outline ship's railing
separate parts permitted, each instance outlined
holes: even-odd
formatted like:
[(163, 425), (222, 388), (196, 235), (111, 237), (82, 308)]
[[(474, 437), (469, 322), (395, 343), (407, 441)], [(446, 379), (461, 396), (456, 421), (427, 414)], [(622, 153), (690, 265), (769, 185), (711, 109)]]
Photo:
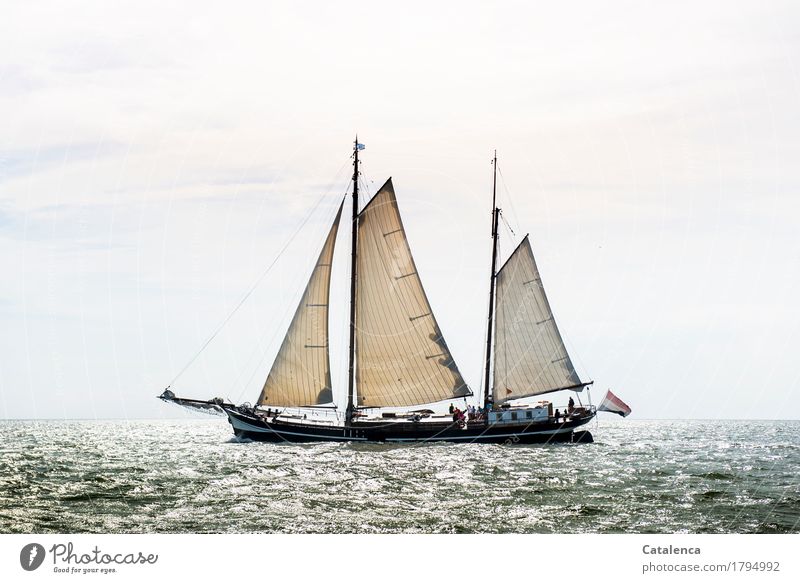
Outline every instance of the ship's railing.
[(564, 407), (561, 411), (562, 415), (568, 415), (572, 416), (576, 413), (580, 413), (579, 418), (582, 417), (594, 415), (596, 414), (596, 407), (593, 405), (588, 405), (575, 406), (572, 413), (568, 413), (568, 407)]
[[(575, 406), (573, 410), (581, 411), (585, 411), (592, 414), (596, 413), (596, 406), (587, 404), (585, 405), (579, 405)], [(558, 406), (553, 403), (553, 410), (558, 410), (562, 413), (566, 413), (568, 410), (568, 404)]]
[[(256, 408), (257, 414), (266, 415), (272, 418), (276, 413), (279, 418), (284, 420), (334, 422), (343, 422), (346, 417), (344, 412), (333, 408), (316, 408), (312, 407), (302, 408), (271, 408), (260, 406)], [(574, 407), (578, 411), (583, 411), (591, 415), (596, 414), (596, 406), (587, 404), (582, 406)], [(558, 409), (562, 415), (566, 415), (568, 408), (567, 404), (560, 407), (553, 406), (554, 410)]]

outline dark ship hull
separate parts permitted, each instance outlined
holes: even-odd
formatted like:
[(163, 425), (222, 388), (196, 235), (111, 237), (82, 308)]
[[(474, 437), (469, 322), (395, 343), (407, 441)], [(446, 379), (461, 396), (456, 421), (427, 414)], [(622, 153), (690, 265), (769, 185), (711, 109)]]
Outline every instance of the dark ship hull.
[(462, 426), (455, 422), (403, 421), (358, 421), (348, 426), (327, 425), (270, 419), (250, 411), (226, 406), (224, 410), (237, 438), (259, 441), (299, 443), (306, 442), (418, 443), (425, 442), (490, 443), (516, 444), (566, 442), (592, 442), (591, 433), (579, 429), (595, 417), (594, 409), (565, 420), (530, 423), (500, 423), (470, 422)]

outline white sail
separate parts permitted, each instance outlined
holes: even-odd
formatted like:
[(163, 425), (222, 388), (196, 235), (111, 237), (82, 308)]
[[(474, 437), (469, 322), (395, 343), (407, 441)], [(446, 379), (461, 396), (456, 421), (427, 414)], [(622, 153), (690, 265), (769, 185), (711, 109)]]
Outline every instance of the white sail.
[(495, 405), (511, 399), (545, 393), (564, 388), (582, 388), (581, 382), (570, 359), (555, 321), (543, 287), (527, 235), (497, 274), (496, 283), (497, 307), (495, 317), (495, 331), (493, 396)]
[(442, 336), (423, 288), (410, 250), (400, 216), (390, 178), (359, 215), (356, 293), (356, 374), (358, 405), (364, 407), (393, 407), (410, 406), (466, 396), (471, 393), (460, 373)]
[(257, 403), (263, 406), (306, 406), (332, 403), (332, 398), (329, 352), (328, 314), (331, 268), (337, 232), (343, 203), (340, 207), (282, 344), (279, 350)]

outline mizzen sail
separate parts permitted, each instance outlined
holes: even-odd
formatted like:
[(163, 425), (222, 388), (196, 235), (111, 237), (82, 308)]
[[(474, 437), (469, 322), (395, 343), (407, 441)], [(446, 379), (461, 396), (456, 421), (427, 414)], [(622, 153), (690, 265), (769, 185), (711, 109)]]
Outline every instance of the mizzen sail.
[(545, 293), (527, 235), (496, 275), (497, 308), (496, 315), (493, 396), (496, 404), (512, 399), (540, 394), (566, 388), (582, 388), (582, 384), (572, 364), (555, 321)]
[(392, 183), (390, 178), (359, 214), (356, 295), (356, 377), (358, 405), (362, 407), (394, 407), (409, 406), (466, 396), (471, 394), (455, 363), (439, 328), (423, 288), (403, 227)]
[(335, 243), (343, 202), (337, 214), (282, 344), (279, 350), (258, 400), (260, 406), (307, 406), (324, 404), (333, 402), (330, 371), (328, 318), (331, 269)]

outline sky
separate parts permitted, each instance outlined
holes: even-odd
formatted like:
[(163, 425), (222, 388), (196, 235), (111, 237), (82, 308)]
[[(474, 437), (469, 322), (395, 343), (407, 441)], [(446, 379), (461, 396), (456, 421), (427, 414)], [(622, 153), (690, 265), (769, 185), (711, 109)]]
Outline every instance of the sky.
[[(370, 193), (391, 175), (418, 269), (445, 338), (468, 384), (480, 392), (489, 273), (492, 151), (499, 152), (498, 196), (507, 224), (500, 232), (503, 259), (528, 232), (552, 307), (582, 378), (594, 380), (594, 403), (610, 388), (641, 418), (797, 419), (800, 261), (800, 71), (800, 4), (780, 1), (602, 2), (138, 2), (6, 2), (0, 26), (0, 291), (0, 418), (166, 418), (183, 414), (153, 398), (169, 384), (181, 396), (252, 401), (257, 397), (349, 179), (348, 163), (355, 133), (364, 144), (362, 176)], [(335, 392), (346, 387), (347, 243), (340, 238), (332, 292), (331, 345)], [(181, 370), (273, 262), (247, 301), (185, 372)]]

